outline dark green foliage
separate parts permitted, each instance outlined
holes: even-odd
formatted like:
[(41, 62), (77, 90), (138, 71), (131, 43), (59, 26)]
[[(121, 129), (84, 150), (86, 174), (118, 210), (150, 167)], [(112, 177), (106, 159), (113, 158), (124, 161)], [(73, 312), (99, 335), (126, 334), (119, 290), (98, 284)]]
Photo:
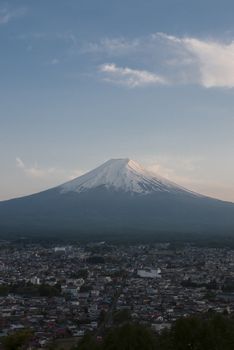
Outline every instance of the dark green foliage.
[(85, 336), (76, 349), (79, 350), (152, 350), (156, 349), (156, 338), (152, 332), (146, 328), (138, 325), (127, 324), (121, 327), (113, 329), (104, 337), (103, 342), (99, 343), (95, 341), (95, 338), (89, 335)]
[(87, 263), (92, 264), (103, 264), (105, 263), (105, 259), (101, 256), (92, 256), (86, 259), (86, 261)]
[(20, 349), (27, 344), (32, 336), (32, 335), (31, 331), (27, 330), (23, 330), (15, 333), (4, 338), (3, 341), (3, 345), (5, 350), (15, 350)]
[(51, 286), (44, 284), (43, 284), (39, 286), (38, 290), (39, 296), (45, 297), (49, 297), (58, 296), (60, 295), (61, 290), (59, 286)]
[(92, 289), (93, 288), (89, 285), (82, 285), (80, 288), (80, 293), (86, 293), (91, 291)]
[(80, 278), (87, 279), (88, 275), (88, 270), (84, 269), (82, 269), (76, 272), (71, 274), (70, 277), (71, 278), (78, 279)]
[(172, 327), (170, 331), (162, 333), (159, 337), (160, 346), (159, 349), (164, 350), (229, 350), (234, 349), (234, 321), (226, 317), (214, 314), (206, 318), (191, 317), (178, 320)]
[(216, 296), (216, 294), (212, 291), (208, 290), (206, 294), (204, 295), (204, 299), (210, 300), (214, 300)]
[(126, 309), (118, 311), (113, 314), (113, 320), (116, 325), (118, 324), (119, 325), (125, 322), (129, 322), (131, 319), (131, 315), (129, 310)]
[(152, 350), (156, 349), (156, 344), (154, 336), (151, 331), (144, 327), (136, 325), (125, 325), (112, 331), (108, 334), (104, 340), (102, 347), (103, 350)]
[(234, 320), (228, 316), (219, 315), (211, 313), (201, 316), (203, 317), (195, 317), (195, 316), (182, 319), (175, 322), (170, 330), (166, 330), (159, 334), (154, 333), (146, 327), (139, 325), (126, 324), (120, 327), (117, 327), (111, 330), (103, 339), (101, 343), (96, 342), (94, 337), (88, 336), (84, 337), (77, 349), (80, 350), (161, 350), (234, 350)]
[(61, 293), (61, 286), (58, 284), (54, 286), (46, 285), (48, 284), (35, 285), (29, 282), (27, 283), (23, 282), (11, 285), (8, 286), (8, 293), (16, 294), (17, 295), (21, 295), (29, 297), (35, 297), (33, 296), (42, 297), (48, 297), (59, 296)]
[(234, 292), (234, 280), (232, 279), (226, 279), (222, 287), (222, 290), (225, 292)]
[(9, 292), (9, 290), (8, 286), (2, 285), (0, 287), (0, 296), (7, 296)]
[(99, 346), (95, 340), (92, 336), (88, 334), (89, 335), (85, 335), (81, 342), (79, 343), (78, 347), (74, 348), (74, 350), (102, 350), (101, 346), (100, 348)]
[(100, 323), (105, 322), (107, 314), (108, 313), (104, 310), (102, 310), (100, 314), (99, 321)]

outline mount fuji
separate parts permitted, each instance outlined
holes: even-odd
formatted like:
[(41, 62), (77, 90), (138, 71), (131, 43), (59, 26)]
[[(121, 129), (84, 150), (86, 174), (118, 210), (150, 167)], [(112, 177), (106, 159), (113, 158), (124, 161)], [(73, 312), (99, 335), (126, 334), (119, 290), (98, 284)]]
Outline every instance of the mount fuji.
[[(61, 193), (76, 192), (78, 193), (101, 187), (106, 188), (104, 189), (134, 194), (151, 194), (157, 192), (179, 193), (184, 192), (192, 193), (177, 185), (145, 169), (137, 163), (129, 159), (111, 159), (102, 165), (86, 174), (60, 186)], [(194, 195), (198, 195), (194, 193)]]
[(234, 232), (234, 204), (207, 197), (188, 190), (166, 179), (146, 170), (137, 163), (129, 159), (111, 159), (95, 169), (75, 179), (56, 187), (39, 193), (24, 197), (0, 202), (0, 235), (26, 235), (47, 236), (51, 235), (66, 236), (72, 235), (77, 237), (90, 234), (125, 234), (137, 232), (143, 234), (150, 233), (155, 235), (159, 232), (206, 233), (213, 233)]

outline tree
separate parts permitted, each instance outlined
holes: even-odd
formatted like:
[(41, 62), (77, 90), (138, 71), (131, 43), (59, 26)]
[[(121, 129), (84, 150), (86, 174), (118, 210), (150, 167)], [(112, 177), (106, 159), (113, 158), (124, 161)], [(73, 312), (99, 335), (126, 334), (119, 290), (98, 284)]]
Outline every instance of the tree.
[(201, 316), (192, 316), (180, 319), (175, 322), (170, 329), (157, 334), (154, 333), (149, 329), (141, 325), (127, 324), (114, 328), (105, 335), (102, 342), (99, 345), (91, 335), (85, 336), (77, 348), (79, 350), (234, 350), (234, 320), (228, 316), (207, 313)]
[(3, 345), (5, 350), (15, 350), (19, 349), (24, 345), (30, 340), (32, 336), (32, 332), (29, 330), (23, 330), (15, 333), (4, 338), (3, 341)]
[(131, 319), (131, 315), (129, 310), (125, 309), (122, 310), (118, 311), (116, 311), (113, 315), (113, 320), (116, 325), (119, 324), (121, 324), (125, 322), (129, 322)]
[(113, 330), (105, 337), (102, 348), (104, 350), (156, 350), (156, 340), (154, 334), (148, 329), (139, 325), (128, 324), (121, 327)]
[(88, 334), (86, 335), (85, 335), (79, 344), (72, 350), (102, 350), (97, 343), (92, 335)]

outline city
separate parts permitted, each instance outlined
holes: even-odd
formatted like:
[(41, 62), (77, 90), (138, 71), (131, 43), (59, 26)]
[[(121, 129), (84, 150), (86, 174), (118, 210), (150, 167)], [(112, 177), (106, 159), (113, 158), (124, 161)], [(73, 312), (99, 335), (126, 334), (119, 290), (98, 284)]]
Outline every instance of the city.
[(33, 348), (47, 347), (55, 341), (65, 341), (69, 344), (75, 344), (86, 334), (91, 332), (101, 339), (106, 330), (126, 320), (149, 326), (152, 330), (157, 332), (170, 327), (173, 322), (182, 317), (206, 312), (233, 313), (234, 309), (234, 250), (227, 248), (214, 248), (200, 247), (190, 243), (177, 245), (168, 243), (132, 244), (117, 245), (100, 242), (85, 244), (56, 245), (52, 243), (27, 243), (22, 240), (18, 242), (1, 241), (0, 260), (0, 308), (1, 340), (6, 336), (25, 329), (33, 331), (32, 344)]

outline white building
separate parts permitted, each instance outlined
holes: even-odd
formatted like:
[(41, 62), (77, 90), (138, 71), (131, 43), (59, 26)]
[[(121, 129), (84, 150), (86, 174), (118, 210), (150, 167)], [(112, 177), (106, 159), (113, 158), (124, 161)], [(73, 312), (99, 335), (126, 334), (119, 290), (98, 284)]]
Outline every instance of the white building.
[(144, 278), (161, 278), (161, 270), (159, 269), (140, 269), (142, 270), (138, 270), (137, 273), (138, 276)]

